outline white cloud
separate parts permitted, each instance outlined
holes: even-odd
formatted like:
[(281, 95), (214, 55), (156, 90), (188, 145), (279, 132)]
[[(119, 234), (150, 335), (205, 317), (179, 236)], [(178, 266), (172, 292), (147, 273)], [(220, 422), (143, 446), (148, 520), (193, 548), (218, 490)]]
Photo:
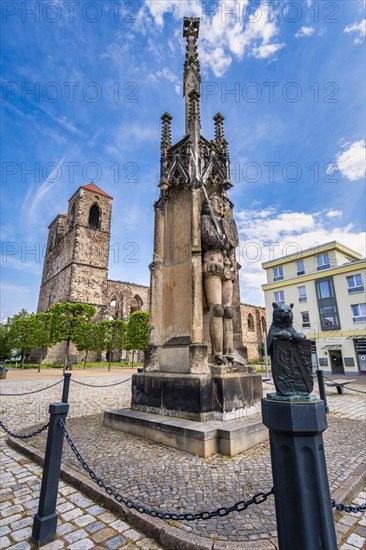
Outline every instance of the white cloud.
[(351, 181), (355, 181), (365, 176), (366, 172), (366, 144), (365, 140), (361, 140), (345, 146), (349, 147), (342, 152), (338, 153), (336, 161), (340, 171), (344, 177)]
[(27, 216), (31, 223), (35, 223), (39, 221), (39, 207), (44, 207), (45, 202), (45, 197), (60, 181), (60, 175), (62, 175), (62, 164), (64, 159), (62, 159), (57, 163), (56, 163), (54, 168), (35, 193), (32, 185), (30, 188), (23, 202), (22, 208), (24, 212), (27, 212)]
[(184, 15), (201, 17), (199, 52), (203, 67), (210, 68), (217, 77), (223, 76), (234, 58), (242, 59), (244, 55), (257, 57), (261, 59), (274, 58), (276, 52), (286, 45), (275, 40), (279, 31), (277, 25), (275, 11), (269, 7), (268, 3), (264, 1), (259, 5), (255, 13), (251, 13), (250, 17), (246, 16), (246, 10), (249, 4), (249, 0), (219, 0), (216, 13), (204, 14), (204, 8), (199, 0), (162, 0), (158, 2), (154, 0), (147, 0), (146, 4), (142, 10), (142, 14), (145, 18), (152, 17), (158, 27), (162, 29), (164, 22), (164, 14), (171, 13), (175, 19), (181, 21)]
[(330, 218), (338, 217), (343, 215), (343, 212), (339, 210), (329, 210), (326, 214), (327, 217)]
[(261, 266), (263, 262), (335, 240), (366, 256), (366, 233), (357, 231), (352, 225), (329, 227), (331, 220), (337, 216), (341, 215), (341, 211), (329, 210), (324, 218), (324, 212), (311, 213), (297, 212), (278, 212), (273, 208), (244, 210), (237, 212), (236, 218), (240, 237), (240, 248), (237, 252), (239, 263), (243, 266), (240, 272), (241, 294), (241, 301), (257, 305), (264, 305), (264, 296), (260, 286), (266, 282), (265, 273)]
[(344, 32), (347, 33), (356, 33), (356, 38), (354, 39), (354, 43), (357, 44), (361, 44), (366, 36), (366, 19), (363, 19), (360, 23), (355, 23), (346, 27), (345, 26)]
[(309, 37), (313, 35), (315, 31), (314, 27), (304, 26), (299, 29), (299, 30), (295, 35), (296, 38), (307, 37)]

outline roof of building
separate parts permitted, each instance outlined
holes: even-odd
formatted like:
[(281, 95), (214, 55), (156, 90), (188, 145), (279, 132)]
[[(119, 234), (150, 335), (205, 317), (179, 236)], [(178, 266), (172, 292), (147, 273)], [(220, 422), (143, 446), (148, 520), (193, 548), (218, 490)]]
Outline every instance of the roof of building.
[(57, 219), (61, 217), (62, 218), (67, 218), (67, 214), (57, 214), (55, 217), (48, 226), (48, 228), (50, 228), (52, 224), (56, 221), (57, 221)]
[(262, 263), (262, 267), (266, 269), (285, 263), (291, 262), (305, 257), (323, 253), (332, 250), (339, 250), (347, 255), (355, 261), (362, 259), (361, 254), (342, 244), (337, 241), (332, 241), (325, 243), (316, 245), (316, 246), (303, 250)]
[(94, 193), (96, 193), (107, 197), (112, 199), (112, 197), (106, 193), (96, 185), (94, 183), (90, 183), (89, 185), (79, 187), (82, 189), (85, 189)]

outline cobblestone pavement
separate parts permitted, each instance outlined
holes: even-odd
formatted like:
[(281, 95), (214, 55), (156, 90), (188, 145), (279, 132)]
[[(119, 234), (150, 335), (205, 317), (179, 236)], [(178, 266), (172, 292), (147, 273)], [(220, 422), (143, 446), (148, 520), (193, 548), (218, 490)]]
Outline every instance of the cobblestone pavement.
[[(70, 409), (68, 429), (81, 453), (96, 472), (137, 502), (142, 502), (164, 511), (199, 511), (232, 504), (261, 490), (268, 490), (272, 485), (268, 443), (263, 444), (232, 459), (217, 456), (207, 459), (196, 457), (102, 427), (102, 410), (128, 406), (130, 395), (130, 381), (124, 384), (107, 388), (93, 388), (72, 383), (70, 390)], [(360, 464), (364, 458), (366, 403), (364, 394), (347, 392), (342, 396), (337, 395), (335, 388), (329, 388), (327, 393), (330, 412), (328, 416), (329, 428), (324, 435), (331, 492), (347, 479), (349, 472)], [(259, 506), (251, 506), (247, 511), (207, 521), (170, 523), (188, 532), (218, 540), (251, 541), (255, 549), (255, 542), (263, 538), (276, 545), (276, 526), (273, 497)], [(45, 391), (22, 397), (1, 397), (2, 421), (14, 431), (48, 421), (48, 403), (60, 400), (62, 384)], [(360, 516), (345, 515), (337, 524), (338, 541), (343, 550), (365, 547), (365, 522)], [(51, 384), (53, 380), (1, 383), (1, 392), (18, 393), (44, 387)], [(87, 500), (78, 493), (79, 498), (71, 497), (76, 491), (63, 484), (62, 491), (71, 491), (69, 496), (62, 494), (65, 506), (70, 501), (80, 518), (89, 514), (79, 501)], [(94, 384), (109, 384), (129, 377), (121, 375), (91, 376), (82, 378), (83, 382)], [(5, 460), (20, 460), (35, 472), (37, 467), (13, 451), (4, 449)], [(144, 548), (143, 543), (149, 550), (158, 547), (142, 538), (140, 541), (124, 543), (126, 548)], [(76, 540), (67, 540), (65, 532), (55, 547), (88, 548), (93, 546), (72, 546)], [(64, 461), (73, 467), (79, 468), (66, 442), (64, 448)], [(39, 449), (44, 450), (45, 434), (30, 440)], [(69, 523), (66, 515), (69, 510), (63, 510), (61, 517), (62, 523)], [(94, 547), (108, 548), (107, 543), (97, 544), (92, 540)], [(75, 531), (78, 525), (76, 516), (71, 522)], [(100, 532), (111, 528), (103, 523)], [(29, 503), (35, 497), (31, 488)], [(274, 387), (266, 384), (265, 393)], [(261, 415), (259, 406), (253, 415)], [(78, 530), (88, 532), (85, 525)], [(97, 516), (90, 523), (101, 521)], [(124, 535), (112, 533), (111, 538)], [(365, 386), (354, 386), (365, 391)], [(78, 378), (77, 373), (73, 373), (72, 378)], [(24, 533), (24, 541), (30, 536)]]

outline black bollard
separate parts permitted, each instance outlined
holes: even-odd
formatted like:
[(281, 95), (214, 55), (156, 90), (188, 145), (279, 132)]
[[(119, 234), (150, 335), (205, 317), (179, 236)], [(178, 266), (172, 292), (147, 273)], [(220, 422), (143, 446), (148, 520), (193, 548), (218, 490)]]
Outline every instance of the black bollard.
[(320, 398), (324, 403), (326, 413), (329, 413), (329, 407), (327, 403), (327, 399), (326, 397), (324, 380), (323, 371), (318, 369), (316, 371), (318, 382), (318, 383)]
[(322, 432), (327, 428), (326, 414), (323, 401), (318, 400), (303, 402), (277, 401), (269, 399), (262, 399), (262, 408), (263, 422), (269, 430), (277, 525), (279, 550), (336, 550), (337, 544), (326, 465)]
[(69, 372), (65, 372), (64, 375), (63, 391), (62, 396), (62, 403), (68, 403), (69, 389), (70, 385), (71, 373)]
[(55, 403), (49, 405), (50, 418), (44, 464), (38, 512), (34, 517), (32, 536), (32, 540), (36, 545), (41, 546), (55, 539), (58, 516), (56, 512), (56, 506), (61, 463), (62, 452), (64, 436), (63, 430), (59, 424), (60, 419), (65, 422), (69, 406), (67, 403)]

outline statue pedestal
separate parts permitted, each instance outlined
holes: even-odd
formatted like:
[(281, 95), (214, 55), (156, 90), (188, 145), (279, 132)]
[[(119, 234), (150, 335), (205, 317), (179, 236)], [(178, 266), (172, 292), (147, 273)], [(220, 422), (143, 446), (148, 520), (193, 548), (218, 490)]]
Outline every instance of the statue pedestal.
[[(262, 395), (262, 383), (260, 374), (245, 372), (223, 372), (225, 367), (220, 367), (218, 373), (206, 374), (188, 374), (153, 372), (146, 372), (132, 376), (132, 401), (131, 408), (104, 412), (104, 424), (109, 427), (203, 457), (218, 453), (232, 457), (268, 439), (268, 431), (262, 423), (258, 403)], [(246, 366), (238, 369), (247, 370)]]
[(268, 440), (268, 430), (257, 418), (261, 414), (254, 415), (254, 419), (239, 416), (234, 420), (224, 422), (215, 420), (200, 422), (179, 418), (129, 409), (122, 409), (104, 412), (104, 425), (127, 433), (195, 455), (206, 458), (218, 453), (226, 456), (233, 457), (239, 453), (253, 447), (258, 444)]
[(260, 375), (252, 373), (231, 372), (224, 374), (188, 374), (153, 372), (146, 372), (132, 376), (132, 401), (131, 408), (135, 410), (203, 422), (210, 420), (231, 420), (239, 417), (245, 409), (259, 402), (262, 396), (262, 384)]

